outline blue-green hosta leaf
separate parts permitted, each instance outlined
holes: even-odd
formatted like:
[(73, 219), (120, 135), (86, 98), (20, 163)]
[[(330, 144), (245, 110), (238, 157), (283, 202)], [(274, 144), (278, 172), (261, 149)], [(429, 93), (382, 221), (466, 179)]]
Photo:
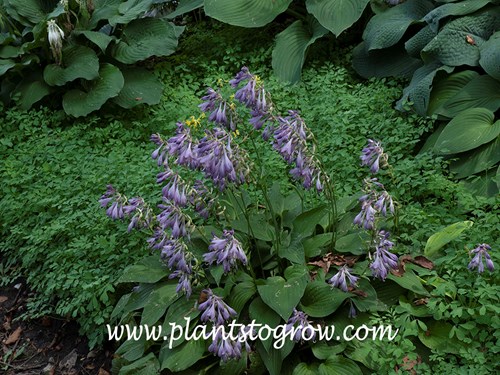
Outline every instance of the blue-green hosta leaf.
[(311, 317), (324, 317), (329, 315), (338, 309), (338, 308), (347, 297), (351, 296), (351, 294), (346, 293), (337, 288), (334, 288), (330, 285), (322, 281), (313, 281), (315, 282), (308, 283), (301, 301), (302, 310)]
[(300, 20), (296, 21), (276, 36), (276, 45), (272, 54), (272, 64), (275, 74), (281, 79), (287, 82), (295, 83), (300, 80), (302, 67), (304, 63), (307, 48), (319, 38), (328, 33), (328, 30), (322, 27), (315, 19), (311, 19), (310, 24), (306, 25)]
[(361, 375), (363, 374), (361, 370), (357, 364), (353, 361), (342, 356), (336, 355), (328, 358), (324, 363), (320, 364), (317, 374), (320, 375)]
[(467, 179), (463, 181), (465, 188), (471, 192), (471, 194), (488, 197), (497, 197), (500, 193), (494, 170), (489, 170), (484, 172), (477, 176), (472, 176), (475, 177), (471, 180)]
[[(430, 1), (424, 0), (407, 0), (401, 4), (376, 15), (370, 20), (365, 29), (363, 36), (368, 51), (390, 47), (398, 43), (410, 25), (417, 22), (435, 7)], [(392, 55), (386, 54), (387, 59)]]
[(403, 104), (407, 101), (412, 101), (414, 110), (423, 117), (427, 112), (431, 87), (435, 76), (439, 71), (443, 71), (450, 73), (455, 69), (452, 67), (444, 66), (437, 62), (433, 63), (427, 64), (416, 70), (409, 85), (403, 90), (403, 96), (397, 103), (396, 108), (399, 110), (403, 110)]
[(449, 323), (438, 321), (434, 321), (427, 325), (428, 329), (427, 331), (419, 331), (418, 336), (421, 342), (426, 346), (431, 349), (442, 352), (447, 353), (451, 353), (458, 354), (462, 348), (464, 350), (464, 345), (458, 340), (450, 340), (450, 332), (453, 326)]
[(186, 341), (186, 342), (169, 350), (167, 343), (164, 343), (161, 348), (159, 358), (161, 365), (160, 370), (167, 369), (173, 372), (178, 372), (187, 369), (203, 357), (206, 347), (204, 340), (193, 340)]
[(493, 140), (500, 134), (500, 120), (494, 122), (495, 117), (493, 112), (484, 108), (472, 108), (462, 112), (450, 121), (439, 137), (434, 148), (435, 152), (446, 155), (469, 151)]
[(37, 71), (25, 77), (17, 86), (14, 91), (14, 95), (13, 96), (16, 101), (17, 105), (22, 109), (29, 109), (37, 102), (46, 96), (50, 94), (51, 88), (43, 81), (43, 77), (41, 76), (41, 72)]
[(476, 108), (485, 108), (494, 112), (500, 108), (500, 81), (497, 80), (487, 75), (483, 75), (475, 78), (470, 81), (459, 91), (453, 96), (448, 99), (443, 105), (439, 113), (448, 117), (453, 118), (467, 109)]
[(107, 19), (112, 27), (118, 24), (126, 24), (133, 20), (137, 19), (150, 9), (151, 5), (153, 4), (153, 0), (127, 0), (119, 5), (117, 9), (118, 13)]
[(479, 62), (480, 54), (480, 49), (482, 45), (500, 25), (500, 8), (496, 8), (489, 11), (482, 12), (476, 15), (457, 18), (449, 22), (444, 26), (433, 40), (422, 50), (422, 57), (425, 61), (438, 60), (445, 65), (454, 66), (466, 65), (477, 66)]
[(144, 307), (141, 318), (141, 324), (151, 326), (155, 325), (164, 314), (169, 306), (176, 300), (178, 299), (178, 295), (176, 291), (177, 287), (177, 281), (170, 280), (165, 283), (159, 283), (157, 287), (153, 290), (149, 296), (149, 298)]
[(122, 63), (129, 64), (144, 60), (152, 56), (166, 56), (172, 54), (176, 49), (178, 42), (178, 35), (183, 28), (175, 25), (162, 19), (145, 18), (132, 21), (126, 25), (123, 31), (121, 39), (112, 49), (112, 56)]
[(8, 0), (9, 4), (16, 12), (20, 16), (26, 19), (33, 24), (36, 24), (44, 20), (49, 12), (54, 9), (48, 9), (48, 7), (44, 6), (44, 2), (40, 0), (26, 0), (22, 1)]
[(387, 279), (391, 280), (398, 284), (404, 288), (420, 295), (429, 296), (428, 292), (422, 285), (422, 283), (412, 270), (407, 269), (405, 273), (401, 276), (396, 276), (391, 273), (387, 277)]
[(10, 59), (0, 59), (0, 77), (16, 65), (16, 63), (14, 60)]
[(500, 30), (491, 36), (486, 42), (481, 45), (480, 50), (480, 58), (479, 63), (484, 70), (491, 76), (500, 81), (500, 63), (499, 65), (500, 57)]
[[(269, 326), (270, 327), (277, 327), (281, 320), (281, 317), (273, 310), (269, 306), (264, 303), (260, 297), (256, 297), (251, 303), (248, 310), (250, 319), (251, 321), (255, 320), (256, 323)], [(270, 339), (261, 341), (265, 349), (268, 351), (273, 343), (273, 339), (271, 337)]]
[(430, 115), (435, 114), (442, 114), (442, 105), (458, 93), (473, 79), (479, 76), (477, 72), (469, 70), (460, 72), (455, 73), (434, 83), (433, 84), (427, 113)]
[(203, 6), (204, 2), (204, 0), (180, 0), (174, 12), (168, 14), (166, 17), (168, 19), (172, 19), (180, 15), (190, 12)]
[(112, 100), (123, 108), (131, 108), (141, 104), (146, 104), (151, 105), (159, 103), (160, 101), (163, 89), (163, 85), (153, 73), (141, 68), (130, 68), (121, 70), (124, 77), (124, 85), (118, 96)]
[(491, 3), (491, 0), (476, 0), (474, 1), (461, 1), (458, 3), (451, 4), (451, 3), (440, 6), (436, 8), (430, 12), (424, 17), (424, 21), (428, 23), (430, 28), (435, 32), (437, 32), (439, 28), (439, 24), (440, 20), (446, 17), (450, 16), (467, 15), (472, 13), (482, 8), (487, 4)]
[(62, 56), (62, 66), (55, 64), (51, 64), (46, 66), (43, 73), (45, 82), (52, 86), (61, 86), (76, 79), (81, 78), (88, 80), (93, 80), (99, 76), (99, 59), (93, 50), (87, 47), (79, 45), (74, 45), (63, 49)]
[(366, 47), (366, 43), (362, 41), (353, 51), (353, 66), (358, 74), (365, 78), (369, 78), (373, 77), (380, 78), (393, 76), (398, 77), (409, 78), (422, 64), (421, 60), (414, 58), (409, 55), (401, 44), (396, 45), (382, 50), (373, 50), (369, 52)]
[(124, 79), (122, 74), (118, 68), (110, 64), (102, 64), (99, 73), (99, 77), (89, 83), (86, 91), (75, 89), (68, 92), (63, 96), (63, 107), (66, 113), (76, 117), (85, 116), (94, 111), (100, 109), (105, 102), (109, 99), (117, 96), (123, 87), (124, 83)]
[(307, 11), (316, 17), (320, 24), (337, 36), (354, 24), (360, 17), (370, 0), (306, 0)]
[(370, 238), (366, 232), (357, 232), (348, 234), (337, 239), (335, 245), (335, 250), (342, 253), (351, 253), (355, 255), (367, 254), (367, 243), (369, 242)]
[(134, 362), (128, 365), (124, 366), (120, 368), (120, 375), (129, 375), (140, 374), (149, 375), (158, 374), (160, 370), (160, 366), (158, 360), (153, 353), (149, 353), (149, 354)]
[(450, 170), (454, 173), (456, 178), (463, 178), (481, 172), (494, 166), (500, 162), (500, 136), (494, 140), (467, 153), (459, 155), (459, 159), (450, 163)]
[(405, 43), (405, 49), (409, 55), (416, 58), (420, 58), (420, 54), (422, 50), (437, 34), (428, 26), (423, 28), (407, 41)]
[(112, 36), (106, 34), (102, 32), (86, 30), (82, 31), (76, 31), (78, 30), (73, 31), (74, 36), (75, 35), (82, 35), (84, 36), (90, 41), (99, 47), (103, 53), (105, 52), (108, 46), (111, 41), (117, 40), (118, 39), (114, 36), (110, 35)]
[(93, 29), (97, 26), (99, 22), (103, 20), (107, 20), (112, 17), (118, 15), (118, 9), (123, 0), (94, 0), (94, 10), (92, 14), (91, 18), (89, 22), (89, 29)]
[(464, 221), (462, 222), (458, 222), (448, 226), (440, 231), (432, 235), (427, 241), (424, 251), (425, 256), (429, 257), (432, 256), (445, 245), (458, 237), (464, 231), (472, 226), (474, 222), (468, 221)]
[(232, 25), (250, 28), (263, 26), (273, 21), (275, 17), (284, 12), (293, 0), (275, 0), (271, 1), (267, 0), (205, 0), (204, 5), (204, 10), (207, 15), (218, 20)]

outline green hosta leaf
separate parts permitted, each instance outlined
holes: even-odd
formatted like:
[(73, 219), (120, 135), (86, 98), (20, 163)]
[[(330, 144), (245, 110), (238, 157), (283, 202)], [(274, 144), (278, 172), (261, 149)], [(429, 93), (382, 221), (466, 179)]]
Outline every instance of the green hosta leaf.
[(320, 375), (361, 375), (363, 374), (361, 370), (355, 362), (342, 356), (338, 355), (329, 357), (326, 361), (319, 366), (317, 374)]
[[(277, 313), (264, 303), (260, 297), (258, 297), (252, 301), (249, 307), (249, 314), (250, 320), (254, 320), (258, 324), (266, 325), (270, 327), (277, 327), (281, 319), (281, 318)], [(272, 337), (267, 340), (261, 341), (267, 352), (273, 344)]]
[(437, 35), (422, 51), (422, 56), (425, 61), (439, 60), (443, 64), (451, 66), (457, 66), (464, 65), (477, 66), (479, 61), (481, 45), (489, 38), (496, 28), (500, 27), (500, 9), (497, 9), (470, 16), (461, 17), (451, 21), (444, 26)]
[(494, 115), (492, 111), (484, 108), (472, 108), (462, 112), (449, 122), (439, 137), (434, 148), (435, 151), (441, 154), (453, 154), (468, 151), (478, 147), (495, 139), (500, 133), (500, 120), (494, 123)]
[(337, 36), (338, 36), (358, 20), (369, 2), (369, 0), (306, 0), (307, 11), (313, 15), (314, 15), (321, 25), (329, 30)]
[(151, 283), (155, 283), (165, 277), (170, 273), (164, 264), (162, 263), (157, 255), (153, 255), (146, 258), (142, 260), (137, 264), (129, 267), (124, 271), (122, 276), (119, 278), (118, 283), (134, 282)]
[[(398, 43), (410, 25), (418, 21), (434, 8), (431, 2), (424, 0), (407, 0), (401, 4), (391, 8), (384, 12), (378, 14), (371, 18), (364, 31), (363, 38), (366, 44), (367, 51), (385, 48), (392, 46)], [(387, 54), (386, 57), (391, 55)]]
[(444, 66), (437, 62), (429, 64), (427, 64), (416, 70), (410, 83), (403, 91), (403, 97), (397, 102), (396, 109), (403, 111), (403, 103), (408, 100), (412, 102), (414, 110), (420, 115), (425, 116), (429, 104), (430, 90), (435, 76), (440, 70), (449, 73), (453, 72), (454, 67)]
[(332, 243), (332, 233), (323, 233), (318, 235), (308, 238), (303, 241), (303, 244), (305, 255), (308, 258), (319, 256), (321, 253), (323, 248)]
[(167, 309), (174, 301), (178, 299), (178, 295), (176, 291), (177, 285), (177, 281), (170, 281), (160, 285), (150, 293), (149, 299), (144, 308), (141, 319), (141, 324), (151, 326), (158, 322), (159, 319), (163, 316)]
[[(173, 333), (177, 336), (179, 332), (179, 326), (183, 328), (187, 326), (188, 320), (191, 328), (197, 323), (195, 319), (200, 313), (196, 305), (196, 300), (193, 295), (189, 300), (183, 295), (168, 308), (162, 328), (162, 333), (167, 336)], [(175, 343), (179, 344), (183, 341), (180, 339)]]
[(341, 353), (345, 350), (346, 346), (346, 342), (334, 345), (330, 345), (331, 341), (326, 338), (326, 340), (317, 341), (311, 348), (315, 358), (322, 360), (326, 360), (330, 356)]
[(304, 25), (302, 21), (296, 21), (288, 27), (276, 37), (276, 45), (272, 54), (272, 64), (275, 74), (281, 79), (288, 82), (294, 83), (300, 81), (301, 71), (304, 61), (307, 48), (319, 38), (329, 32), (324, 28), (313, 18), (308, 25)]
[(424, 251), (426, 257), (432, 256), (440, 249), (445, 245), (456, 238), (465, 230), (473, 226), (473, 222), (469, 221), (464, 221), (455, 223), (432, 235), (427, 241)]
[(351, 295), (342, 291), (337, 288), (332, 288), (331, 285), (321, 281), (313, 281), (315, 282), (308, 283), (301, 301), (302, 310), (311, 317), (324, 317), (329, 315), (338, 309), (345, 299)]
[(488, 169), (500, 162), (500, 137), (497, 137), (495, 140), (476, 149), (466, 154), (461, 154), (459, 159), (450, 163), (450, 170), (454, 173), (456, 178), (463, 178)]
[(301, 264), (305, 264), (305, 256), (304, 247), (302, 243), (303, 238), (301, 234), (297, 234), (296, 232), (292, 232), (292, 234), (289, 238), (289, 243), (282, 243), (279, 249), (278, 254), (280, 258), (287, 259), (292, 263)]
[(496, 179), (495, 173), (493, 170), (489, 170), (482, 173), (471, 180), (465, 180), (464, 185), (472, 194), (477, 195), (488, 197), (497, 197), (500, 193)]
[(168, 14), (166, 17), (168, 19), (172, 19), (180, 15), (190, 12), (203, 6), (204, 0), (180, 0), (174, 12)]
[(9, 45), (4, 46), (0, 47), (0, 58), (5, 59), (15, 58), (22, 54), (23, 52), (21, 49), (21, 47)]
[[(369, 52), (366, 47), (366, 43), (362, 41), (353, 51), (353, 66), (357, 73), (366, 78), (377, 77), (375, 78), (392, 77), (390, 76), (409, 78), (422, 64), (421, 60), (414, 58), (409, 55), (401, 44), (397, 45), (381, 50), (373, 50)], [(386, 57), (391, 55), (391, 59)]]
[(428, 26), (423, 28), (405, 43), (405, 48), (409, 55), (415, 58), (420, 58), (420, 54), (422, 50), (437, 34)]
[(118, 15), (118, 8), (122, 2), (122, 0), (94, 0), (94, 11), (92, 12), (92, 16), (89, 23), (89, 29), (93, 29), (98, 26), (99, 21), (103, 20), (107, 20), (117, 15)]
[(106, 34), (102, 32), (91, 31), (87, 30), (83, 31), (79, 31), (75, 30), (72, 34), (78, 35), (82, 35), (84, 36), (90, 41), (99, 47), (103, 53), (105, 52), (108, 46), (111, 41), (117, 40), (118, 39), (114, 36), (110, 35), (112, 36)]
[(44, 79), (46, 83), (52, 86), (61, 86), (76, 79), (81, 78), (88, 80), (92, 80), (99, 77), (99, 59), (93, 50), (87, 47), (79, 45), (74, 45), (64, 49), (62, 54), (63, 58), (63, 66), (61, 66), (54, 64), (47, 65), (44, 70)]
[(120, 40), (112, 49), (112, 56), (122, 63), (129, 64), (144, 60), (152, 56), (166, 56), (172, 54), (176, 49), (178, 42), (178, 36), (184, 28), (175, 25), (162, 19), (146, 18), (135, 20), (126, 25), (124, 29)]
[(482, 8), (486, 5), (492, 1), (490, 0), (477, 0), (473, 1), (460, 1), (459, 3), (442, 5), (436, 8), (430, 12), (424, 17), (424, 21), (427, 22), (434, 32), (437, 32), (439, 28), (439, 24), (440, 20), (444, 18), (449, 16), (466, 15), (470, 14)]
[(205, 0), (204, 5), (204, 10), (207, 15), (218, 20), (232, 25), (244, 27), (261, 27), (271, 22), (277, 16), (286, 10), (293, 0), (276, 0), (272, 1), (266, 0)]
[(498, 63), (500, 60), (500, 30), (490, 37), (491, 38), (481, 45), (480, 50), (480, 58), (479, 63), (484, 70), (491, 76), (500, 81), (500, 64)]
[(469, 70), (468, 70), (452, 74), (445, 78), (433, 83), (428, 110), (428, 115), (437, 114), (442, 114), (442, 107), (449, 99), (457, 94), (473, 79), (479, 76), (477, 72)]
[(429, 296), (428, 292), (422, 285), (422, 283), (419, 278), (415, 275), (413, 271), (407, 269), (405, 273), (400, 277), (390, 274), (386, 278), (395, 282), (404, 288), (409, 290), (415, 293), (420, 295)]
[(313, 234), (317, 225), (324, 221), (324, 219), (328, 217), (328, 207), (324, 205), (313, 208), (313, 209), (303, 212), (293, 221), (293, 231), (298, 234), (301, 234), (304, 238)]
[(47, 7), (44, 7), (43, 1), (37, 0), (25, 0), (21, 1), (9, 0), (10, 5), (16, 12), (20, 16), (30, 21), (32, 24), (36, 24), (44, 20), (48, 12), (52, 11), (54, 9), (47, 9)]
[(154, 375), (158, 374), (160, 370), (160, 366), (158, 360), (153, 353), (149, 353), (148, 355), (136, 361), (131, 364), (124, 366), (120, 368), (120, 375), (133, 375), (137, 374), (146, 375)]
[(99, 78), (90, 82), (86, 92), (79, 90), (72, 90), (66, 93), (63, 97), (63, 107), (66, 113), (76, 117), (85, 116), (94, 111), (100, 109), (107, 100), (118, 95), (124, 84), (124, 79), (122, 74), (118, 68), (110, 64), (103, 64), (99, 72)]
[(163, 89), (163, 85), (153, 73), (141, 68), (130, 68), (121, 70), (124, 77), (124, 85), (118, 96), (113, 99), (114, 102), (124, 108), (131, 108), (141, 104), (146, 104), (151, 105), (159, 103), (160, 101)]
[(307, 268), (296, 266), (292, 266), (287, 269), (288, 273), (292, 274), (286, 280), (279, 276), (270, 277), (266, 280), (264, 285), (258, 285), (257, 288), (259, 294), (264, 302), (275, 311), (286, 321), (287, 321), (290, 316), (302, 297), (306, 288), (309, 276), (308, 277)]
[(285, 346), (281, 349), (275, 349), (272, 345), (267, 351), (261, 341), (257, 341), (256, 346), (258, 352), (268, 371), (269, 375), (281, 375), (281, 370), (285, 359), (293, 348), (295, 343), (290, 340), (286, 340)]
[(500, 82), (486, 75), (485, 75), (474, 78), (469, 82), (459, 91), (453, 96), (448, 99), (442, 106), (440, 113), (448, 117), (452, 118), (468, 109), (481, 107), (488, 109), (494, 112), (500, 108)]
[(7, 72), (9, 70), (15, 66), (16, 66), (16, 62), (14, 60), (10, 59), (0, 59), (0, 76), (1, 76)]
[(46, 96), (50, 94), (51, 88), (36, 74), (37, 78), (32, 79), (29, 77), (25, 78), (15, 89), (15, 94), (19, 95), (17, 102), (18, 106), (22, 109), (29, 109), (37, 102)]
[(448, 323), (440, 321), (434, 321), (427, 325), (428, 331), (419, 331), (418, 336), (421, 342), (426, 346), (431, 349), (441, 352), (458, 354), (463, 346), (458, 340), (450, 340), (450, 332), (453, 326)]
[(229, 301), (229, 305), (238, 312), (241, 312), (247, 302), (254, 296), (257, 291), (254, 281), (250, 277), (248, 279), (237, 284), (233, 289), (230, 296)]
[(118, 13), (108, 18), (108, 20), (111, 26), (115, 26), (117, 24), (126, 24), (133, 20), (137, 19), (150, 9), (151, 5), (153, 4), (153, 0), (127, 0), (119, 5), (117, 9)]
[(342, 237), (338, 238), (335, 244), (335, 250), (342, 253), (347, 252), (356, 255), (366, 254), (367, 250), (367, 243), (370, 239), (369, 235), (365, 232), (359, 232), (357, 233), (352, 233)]
[(174, 372), (178, 372), (187, 369), (203, 357), (205, 350), (205, 340), (193, 340), (186, 341), (186, 342), (169, 350), (167, 343), (164, 343), (161, 348), (159, 358), (161, 365), (160, 370), (167, 369)]
[(294, 369), (292, 373), (292, 375), (317, 375), (318, 373), (318, 369), (319, 365), (316, 363), (307, 364), (305, 363), (299, 363)]

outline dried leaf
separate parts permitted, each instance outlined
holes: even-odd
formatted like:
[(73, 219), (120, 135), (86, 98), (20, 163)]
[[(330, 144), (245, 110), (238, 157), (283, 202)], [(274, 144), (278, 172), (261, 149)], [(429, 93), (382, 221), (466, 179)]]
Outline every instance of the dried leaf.
[(14, 343), (18, 341), (22, 332), (22, 328), (20, 326), (12, 333), (11, 333), (9, 337), (4, 341), (5, 345), (9, 345)]
[(349, 292), (359, 296), (362, 297), (367, 297), (368, 295), (367, 293), (362, 290), (349, 287), (348, 290)]
[(8, 300), (8, 297), (6, 296), (0, 296), (0, 304)]
[(434, 266), (433, 262), (423, 256), (418, 256), (411, 262), (417, 265), (427, 269), (432, 270)]
[(110, 375), (110, 373), (102, 368), (100, 368), (98, 374), (99, 375)]

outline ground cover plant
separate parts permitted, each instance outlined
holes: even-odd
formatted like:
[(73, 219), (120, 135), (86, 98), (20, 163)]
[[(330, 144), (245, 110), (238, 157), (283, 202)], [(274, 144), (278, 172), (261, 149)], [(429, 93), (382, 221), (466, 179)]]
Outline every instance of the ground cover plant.
[[(388, 240), (396, 244), (392, 251), (398, 255), (409, 254), (413, 259), (422, 254), (431, 235), (459, 222), (448, 231), (456, 238), (438, 249), (430, 247), (425, 255), (436, 265), (432, 271), (404, 262), (410, 274), (418, 271), (419, 283), (430, 296), (414, 298), (414, 292), (397, 287), (391, 279), (373, 286), (378, 292), (393, 285), (393, 294), (378, 293), (380, 301), (393, 307), (383, 311), (360, 312), (355, 303), (362, 304), (364, 297), (333, 289), (328, 291), (338, 295), (347, 294), (359, 312), (356, 320), (349, 320), (350, 302), (337, 310), (339, 328), (352, 322), (393, 323), (400, 329), (396, 344), (375, 343), (370, 352), (361, 342), (346, 346), (337, 342), (296, 344), (302, 365), (292, 362), (284, 367), (296, 365), (298, 373), (330, 368), (337, 365), (390, 373), (397, 367), (408, 366), (421, 372), (491, 372), (495, 365), (498, 293), (496, 273), (471, 271), (466, 268), (473, 256), (466, 253), (487, 241), (491, 246), (490, 256), (497, 265), (499, 197), (487, 198), (472, 195), (446, 177), (446, 162), (425, 153), (415, 157), (422, 136), (434, 127), (432, 123), (413, 115), (401, 115), (390, 108), (402, 90), (401, 82), (389, 79), (360, 81), (349, 67), (351, 51), (325, 40), (329, 49), (319, 49), (330, 62), (319, 60), (304, 69), (302, 83), (290, 88), (270, 75), (271, 45), (249, 44), (250, 36), (234, 28), (202, 22), (193, 30), (187, 30), (186, 53), (172, 56), (159, 65), (156, 73), (166, 85), (165, 100), (145, 112), (139, 111), (120, 116), (104, 113), (72, 123), (62, 113), (43, 110), (26, 113), (13, 110), (2, 115), (7, 131), (2, 134), (2, 227), (2, 260), (4, 277), (22, 272), (31, 276), (31, 283), (40, 294), (33, 302), (30, 313), (75, 314), (83, 326), (83, 331), (97, 339), (106, 332), (100, 321), (110, 322), (111, 310), (120, 296), (130, 294), (136, 305), (128, 304), (124, 321), (145, 316), (142, 305), (159, 283), (141, 283), (141, 299), (131, 289), (137, 285), (124, 278), (119, 286), (115, 284), (123, 269), (149, 253), (144, 234), (127, 231), (127, 225), (107, 222), (96, 201), (107, 183), (112, 182), (116, 189), (132, 196), (142, 195), (154, 208), (161, 198), (153, 178), (159, 170), (149, 156), (157, 148), (148, 141), (150, 134), (159, 132), (168, 138), (175, 134), (175, 122), (180, 120), (194, 132), (203, 133), (203, 128), (195, 126), (200, 116), (196, 109), (206, 85), (223, 86), (243, 64), (256, 68), (278, 111), (286, 115), (289, 108), (297, 109), (316, 137), (318, 154), (322, 156), (325, 172), (334, 180), (337, 197), (352, 196), (353, 206), (345, 216), (346, 230), (355, 232), (352, 222), (361, 209), (355, 201), (361, 195), (362, 181), (370, 172), (360, 165), (359, 153), (370, 137), (381, 141), (392, 166), (392, 173), (379, 175), (387, 190), (398, 202), (398, 219)], [(137, 353), (122, 347), (116, 365), (124, 373), (173, 362), (178, 357), (158, 356), (161, 343), (151, 341), (137, 346)], [(269, 174), (265, 182), (287, 181), (288, 166), (272, 148), (260, 143), (259, 154)], [(145, 261), (165, 278), (165, 290), (170, 290), (173, 300), (178, 281), (168, 281), (168, 273), (158, 261), (159, 252)], [(76, 276), (75, 261), (79, 269), (87, 269), (94, 288), (110, 297), (93, 306), (89, 282)], [(247, 188), (253, 214), (259, 214), (267, 205), (259, 189)], [(306, 194), (300, 190), (306, 212), (325, 203), (315, 194)], [(204, 360), (231, 373), (236, 361), (220, 362), (207, 351)], [(327, 233), (331, 227), (324, 219), (310, 234), (314, 236)], [(280, 189), (271, 190), (279, 196), (289, 196), (295, 190), (286, 182)], [(248, 236), (249, 227), (243, 224), (232, 235), (241, 241)], [(266, 363), (258, 365), (257, 351), (250, 354), (257, 371), (265, 371)], [(345, 240), (351, 251), (366, 252), (367, 248)], [(273, 241), (260, 238), (258, 242), (264, 254)], [(180, 297), (196, 315), (194, 303), (198, 296), (194, 292), (189, 302)], [(212, 58), (196, 57), (197, 51), (214, 51)], [(293, 260), (279, 258), (277, 268), (289, 266)], [(328, 272), (328, 280), (335, 275), (338, 266), (334, 264)], [(226, 240), (231, 234), (218, 231), (215, 236)], [(443, 343), (449, 336), (455, 344), (446, 348)], [(110, 282), (114, 284), (115, 293), (105, 292)], [(200, 255), (208, 250), (208, 241), (199, 249)], [(116, 310), (115, 315), (121, 318), (123, 303)], [(268, 219), (266, 227), (274, 228), (274, 220)], [(268, 366), (279, 366), (279, 360), (274, 359)], [(251, 301), (240, 311), (250, 311)], [(324, 273), (320, 267), (307, 265), (312, 269)], [(250, 149), (250, 160), (258, 155)], [(215, 296), (225, 293), (214, 288)], [(235, 141), (244, 137), (241, 130)], [(234, 309), (232, 298), (226, 302)], [(361, 286), (369, 288), (363, 278)], [(239, 285), (247, 280), (234, 280)]]

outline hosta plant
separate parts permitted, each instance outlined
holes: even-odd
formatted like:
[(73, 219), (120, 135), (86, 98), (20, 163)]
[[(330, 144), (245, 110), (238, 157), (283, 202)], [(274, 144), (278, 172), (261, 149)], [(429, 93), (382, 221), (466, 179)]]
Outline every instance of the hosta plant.
[[(336, 182), (325, 174), (317, 152), (314, 137), (298, 112), (278, 113), (260, 78), (244, 68), (230, 82), (230, 87), (209, 88), (200, 107), (202, 114), (176, 124), (176, 133), (168, 138), (155, 133), (151, 139), (156, 145), (152, 155), (160, 169), (156, 181), (161, 186), (161, 202), (154, 207), (139, 197), (128, 198), (110, 185), (99, 201), (110, 218), (128, 221), (128, 230), (138, 229), (150, 234), (147, 241), (153, 254), (127, 269), (119, 281), (131, 291), (121, 297), (112, 315), (120, 326), (108, 329), (115, 339), (125, 338), (122, 332), (135, 330), (137, 338), (125, 340), (115, 353), (114, 370), (120, 374), (196, 371), (200, 373), (240, 374), (361, 373), (363, 368), (377, 369), (377, 364), (366, 359), (366, 349), (359, 340), (343, 340), (340, 333), (351, 325), (357, 327), (366, 322), (370, 313), (383, 312), (398, 305), (400, 296), (405, 301), (415, 301), (427, 297), (436, 284), (429, 280), (438, 277), (430, 260), (440, 249), (470, 226), (470, 221), (430, 237), (425, 256), (404, 255), (406, 249), (396, 243), (398, 205), (383, 182), (393, 179), (388, 155), (379, 141), (369, 140), (361, 155), (361, 165), (366, 168), (367, 177), (360, 186), (361, 192), (353, 197), (337, 198), (335, 192)], [(273, 147), (290, 168), (290, 179), (302, 185), (291, 192), (286, 181), (271, 183), (266, 175), (265, 162), (260, 157), (263, 147)], [(256, 324), (271, 328), (280, 327), (285, 338), (251, 336)], [(217, 334), (205, 340), (201, 339), (204, 330), (229, 330), (237, 327), (233, 338)], [(319, 332), (333, 325), (340, 336), (326, 339)], [(394, 358), (400, 366), (404, 363), (404, 354)]]
[(459, 178), (477, 176), (472, 186), (475, 190), (487, 195), (497, 195), (500, 188), (499, 164), (500, 160), (500, 123), (494, 113), (500, 108), (499, 92), (500, 86), (500, 72), (498, 64), (500, 45), (500, 2), (496, 0), (455, 1), (408, 0), (375, 15), (367, 25), (363, 35), (363, 42), (354, 49), (353, 65), (359, 74), (365, 77), (381, 77), (396, 76), (412, 78), (396, 107), (401, 110), (405, 109), (405, 103), (410, 102), (411, 108), (423, 116), (435, 116), (443, 120), (452, 120), (447, 124), (441, 126), (431, 138), (424, 150), (432, 149), (435, 153), (453, 158), (451, 170)]
[(66, 113), (77, 117), (84, 116), (110, 102), (124, 108), (130, 108), (143, 103), (154, 104), (159, 102), (162, 92), (162, 86), (151, 72), (134, 64), (155, 56), (165, 56), (174, 52), (183, 27), (177, 26), (165, 18), (155, 18), (154, 4), (169, 1), (137, 0), (120, 1), (88, 0), (28, 0), (24, 1), (2, 0), (0, 4), (0, 61), (1, 99), (5, 104), (14, 103), (26, 109), (43, 100), (48, 101), (62, 100), (62, 106)]

